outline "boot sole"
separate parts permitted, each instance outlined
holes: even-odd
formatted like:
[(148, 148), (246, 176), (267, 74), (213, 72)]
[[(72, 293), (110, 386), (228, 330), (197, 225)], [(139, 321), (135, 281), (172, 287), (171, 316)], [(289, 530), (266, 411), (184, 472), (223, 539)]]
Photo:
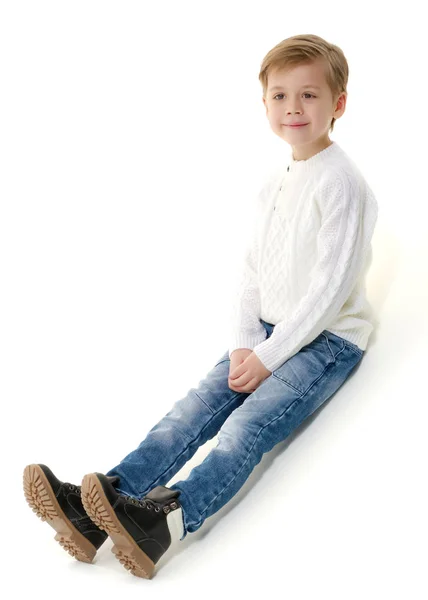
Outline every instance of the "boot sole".
[(155, 565), (151, 559), (144, 553), (118, 519), (113, 508), (107, 499), (101, 483), (96, 474), (88, 474), (83, 478), (81, 487), (82, 493), (82, 502), (85, 510), (95, 524), (109, 535), (115, 545), (110, 549), (124, 567), (134, 575), (143, 578), (151, 579), (155, 569)]
[(46, 521), (57, 533), (55, 540), (73, 557), (82, 562), (91, 563), (97, 551), (95, 547), (78, 531), (67, 517), (61, 508), (57, 500), (50, 484), (46, 476), (40, 466), (36, 464), (32, 464), (27, 466), (24, 470), (23, 477), (23, 485), (25, 497), (27, 502), (32, 509), (42, 521)]

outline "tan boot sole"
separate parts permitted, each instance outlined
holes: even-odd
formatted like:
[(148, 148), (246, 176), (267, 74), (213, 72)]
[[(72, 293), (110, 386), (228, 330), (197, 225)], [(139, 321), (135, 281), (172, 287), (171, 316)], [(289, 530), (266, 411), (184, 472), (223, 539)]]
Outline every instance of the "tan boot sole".
[(36, 464), (31, 464), (24, 469), (23, 480), (23, 484), (25, 497), (29, 505), (32, 509), (42, 521), (46, 521), (51, 527), (58, 532), (54, 539), (72, 556), (81, 562), (91, 563), (97, 551), (95, 547), (77, 530), (62, 510), (53, 492), (48, 480), (40, 466)]
[(150, 579), (153, 575), (155, 568), (155, 564), (139, 547), (132, 537), (122, 525), (116, 515), (111, 505), (106, 498), (102, 485), (96, 474), (88, 474), (83, 478), (81, 487), (82, 493), (82, 502), (87, 513), (95, 524), (109, 535), (114, 544), (111, 550), (122, 565), (134, 575), (140, 577)]

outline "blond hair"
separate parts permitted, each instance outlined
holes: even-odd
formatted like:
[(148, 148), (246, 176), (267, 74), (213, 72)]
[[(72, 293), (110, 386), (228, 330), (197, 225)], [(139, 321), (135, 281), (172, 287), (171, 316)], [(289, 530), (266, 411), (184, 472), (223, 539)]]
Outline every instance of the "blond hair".
[[(319, 61), (325, 66), (326, 79), (335, 101), (343, 92), (347, 93), (347, 86), (349, 74), (348, 64), (343, 52), (338, 46), (330, 43), (317, 35), (309, 34), (302, 34), (290, 37), (282, 41), (270, 50), (264, 58), (261, 65), (259, 77), (263, 90), (263, 97), (266, 97), (269, 73), (273, 70), (280, 69), (288, 70), (302, 64), (309, 64)], [(335, 119), (333, 116), (329, 131), (333, 131)]]

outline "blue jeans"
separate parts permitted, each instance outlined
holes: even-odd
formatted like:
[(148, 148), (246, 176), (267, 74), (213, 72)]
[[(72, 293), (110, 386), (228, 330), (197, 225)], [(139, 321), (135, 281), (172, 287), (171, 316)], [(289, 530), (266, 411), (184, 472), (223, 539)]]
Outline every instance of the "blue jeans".
[[(291, 433), (341, 386), (365, 354), (359, 347), (325, 330), (319, 336), (281, 365), (251, 393), (236, 392), (227, 387), (230, 363), (228, 350), (224, 353), (204, 379), (183, 398), (175, 402), (171, 409), (149, 432), (141, 444), (106, 474), (120, 476), (119, 492), (141, 498), (157, 485), (165, 485), (195, 453), (200, 446), (218, 434), (218, 441), (200, 465), (194, 467), (187, 478), (167, 487), (180, 491), (179, 501), (182, 507), (184, 531), (182, 539), (189, 533), (198, 530), (206, 519), (218, 511), (238, 492), (262, 457)], [(274, 326), (261, 320), (269, 338)]]

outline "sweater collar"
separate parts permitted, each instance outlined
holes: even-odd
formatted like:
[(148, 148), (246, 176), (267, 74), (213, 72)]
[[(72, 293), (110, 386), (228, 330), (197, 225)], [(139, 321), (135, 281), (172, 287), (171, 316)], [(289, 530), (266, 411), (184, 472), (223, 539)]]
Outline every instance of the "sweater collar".
[(334, 140), (327, 148), (325, 148), (308, 159), (304, 160), (295, 160), (291, 154), (288, 162), (287, 171), (294, 174), (308, 174), (316, 169), (320, 166), (326, 165), (327, 162), (331, 160), (331, 157), (338, 156), (342, 152), (340, 147)]

